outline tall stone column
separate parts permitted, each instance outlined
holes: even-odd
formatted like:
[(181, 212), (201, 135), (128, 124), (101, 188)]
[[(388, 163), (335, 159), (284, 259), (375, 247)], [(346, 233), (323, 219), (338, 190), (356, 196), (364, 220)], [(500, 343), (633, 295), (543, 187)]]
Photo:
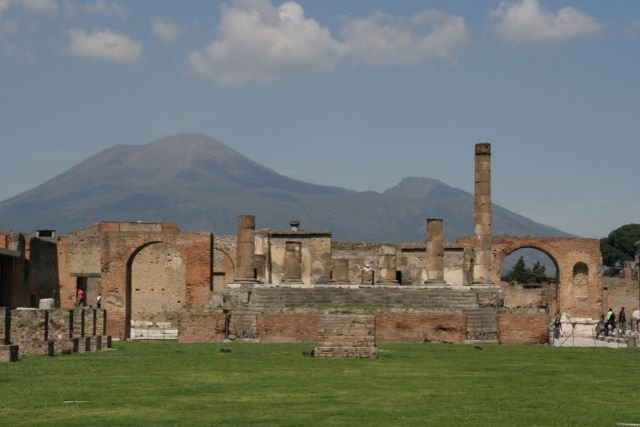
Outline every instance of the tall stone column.
[(240, 283), (255, 283), (256, 281), (254, 274), (254, 265), (253, 260), (255, 249), (255, 216), (251, 215), (239, 215), (237, 218), (237, 227), (236, 268), (236, 273), (235, 282)]
[(383, 284), (397, 284), (398, 282), (396, 278), (397, 263), (396, 256), (396, 246), (382, 245), (379, 250), (378, 263), (379, 278), (377, 280), (378, 283)]
[(491, 241), (492, 233), (491, 183), (491, 145), (488, 143), (480, 143), (475, 145), (475, 204), (474, 208), (475, 260), (473, 276), (473, 283), (491, 283), (492, 247)]
[(426, 235), (426, 266), (425, 264), (427, 278), (426, 283), (444, 283), (444, 256), (443, 233), (443, 220), (440, 218), (427, 218)]

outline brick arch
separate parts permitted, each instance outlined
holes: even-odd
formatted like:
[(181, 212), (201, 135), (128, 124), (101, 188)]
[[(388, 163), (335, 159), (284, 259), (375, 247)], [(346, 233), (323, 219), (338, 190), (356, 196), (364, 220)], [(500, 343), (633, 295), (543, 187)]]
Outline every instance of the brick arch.
[(156, 223), (100, 223), (101, 245), (100, 263), (101, 267), (100, 289), (103, 297), (104, 308), (108, 310), (108, 334), (124, 338), (128, 335), (127, 314), (127, 304), (130, 304), (130, 295), (127, 295), (127, 276), (130, 263), (142, 249), (155, 243), (163, 243), (173, 247), (183, 260), (185, 272), (185, 307), (201, 307), (209, 304), (212, 281), (212, 258), (213, 236), (209, 233), (192, 233), (178, 231), (174, 224)]
[[(500, 267), (506, 256), (518, 249), (529, 248), (540, 250), (551, 258), (556, 264), (558, 284), (558, 302), (560, 311), (574, 317), (585, 317), (598, 318), (601, 312), (600, 275), (602, 264), (599, 241), (595, 239), (552, 237), (512, 236), (493, 236), (492, 241), (493, 260), (492, 265), (492, 279), (495, 284), (500, 282)], [(579, 290), (575, 288), (573, 284), (574, 266), (579, 263), (585, 264), (588, 272), (586, 285)]]
[[(125, 338), (131, 338), (131, 320), (172, 323), (177, 328), (177, 314), (184, 305), (186, 297), (184, 260), (180, 252), (174, 245), (160, 241), (150, 241), (139, 247), (132, 253), (127, 262), (125, 326)], [(167, 249), (174, 259), (167, 263), (167, 259), (161, 266), (153, 263), (145, 264), (143, 260), (138, 260), (144, 253), (154, 249)], [(147, 272), (141, 276), (134, 271), (139, 268)], [(135, 293), (134, 289), (139, 287), (140, 291)], [(147, 256), (155, 254), (153, 252), (149, 252)], [(179, 257), (179, 264), (174, 262)], [(152, 279), (150, 284), (146, 279)], [(138, 280), (135, 284), (136, 275)]]

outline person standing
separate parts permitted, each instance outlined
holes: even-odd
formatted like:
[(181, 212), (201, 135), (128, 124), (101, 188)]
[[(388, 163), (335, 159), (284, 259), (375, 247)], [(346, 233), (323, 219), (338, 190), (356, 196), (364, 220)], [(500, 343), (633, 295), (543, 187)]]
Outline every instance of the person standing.
[(561, 335), (562, 331), (562, 326), (560, 316), (556, 316), (554, 321), (553, 322), (553, 335), (555, 340), (559, 339)]
[(78, 288), (77, 290), (76, 299), (76, 306), (79, 307), (84, 307), (85, 305), (86, 294), (82, 288)]
[(619, 332), (621, 336), (624, 336), (626, 332), (626, 315), (624, 306), (622, 306), (618, 316), (618, 321), (620, 325)]
[(101, 308), (101, 294), (98, 294), (96, 297), (96, 308), (99, 309)]
[(606, 315), (606, 330), (605, 335), (608, 336), (610, 332), (612, 333), (615, 328), (615, 315), (613, 312), (612, 308), (609, 308), (609, 309)]

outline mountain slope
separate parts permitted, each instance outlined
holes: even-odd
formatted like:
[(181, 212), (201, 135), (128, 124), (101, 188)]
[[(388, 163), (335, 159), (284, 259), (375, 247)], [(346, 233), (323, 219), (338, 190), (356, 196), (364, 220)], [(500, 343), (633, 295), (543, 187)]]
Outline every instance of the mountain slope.
[[(28, 231), (38, 228), (55, 228), (63, 233), (102, 220), (139, 220), (176, 222), (183, 230), (209, 230), (219, 234), (234, 233), (236, 214), (256, 214), (259, 227), (285, 228), (290, 219), (301, 219), (303, 228), (332, 230), (335, 238), (345, 240), (388, 241), (421, 241), (424, 237), (425, 217), (441, 217), (445, 218), (445, 233), (448, 240), (453, 240), (457, 235), (473, 233), (473, 195), (431, 178), (407, 178), (383, 193), (350, 191), (342, 188), (317, 185), (289, 178), (258, 164), (216, 140), (200, 134), (179, 134), (144, 145), (117, 145), (85, 160), (62, 174), (28, 191), (0, 203), (0, 228)], [(500, 234), (562, 235), (561, 231), (534, 222), (498, 206), (494, 206), (494, 231)]]

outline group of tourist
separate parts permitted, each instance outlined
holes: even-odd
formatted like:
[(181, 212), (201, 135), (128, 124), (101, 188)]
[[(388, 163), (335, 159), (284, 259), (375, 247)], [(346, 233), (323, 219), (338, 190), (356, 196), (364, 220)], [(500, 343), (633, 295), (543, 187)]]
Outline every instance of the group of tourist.
[[(621, 307), (617, 317), (612, 308), (609, 308), (608, 312), (602, 315), (596, 326), (596, 339), (601, 335), (607, 336), (615, 334), (616, 328), (618, 328), (618, 336), (624, 336), (627, 332), (627, 316), (625, 311), (625, 307)], [(638, 325), (640, 318), (640, 311), (637, 307), (632, 313), (631, 320), (631, 331), (634, 333), (638, 332)]]

